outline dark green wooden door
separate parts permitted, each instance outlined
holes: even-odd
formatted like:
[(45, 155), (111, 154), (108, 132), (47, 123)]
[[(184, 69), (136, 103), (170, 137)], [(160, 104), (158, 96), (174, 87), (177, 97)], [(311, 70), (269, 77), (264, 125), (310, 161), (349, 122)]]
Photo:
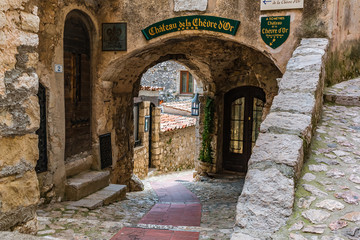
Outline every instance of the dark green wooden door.
[(255, 87), (241, 87), (230, 91), (225, 96), (224, 134), (223, 155), (223, 168), (226, 170), (240, 172), (246, 172), (247, 170), (248, 161), (251, 155), (253, 146), (254, 146), (259, 133), (259, 129), (262, 118), (262, 114), (265, 101), (265, 94), (262, 89)]

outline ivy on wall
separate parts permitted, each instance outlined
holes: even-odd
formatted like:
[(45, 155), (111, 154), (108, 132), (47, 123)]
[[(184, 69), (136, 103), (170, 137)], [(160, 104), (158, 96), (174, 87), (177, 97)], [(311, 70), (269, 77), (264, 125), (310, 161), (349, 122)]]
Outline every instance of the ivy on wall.
[(204, 125), (204, 129), (202, 135), (202, 145), (199, 156), (199, 160), (203, 162), (210, 163), (214, 162), (213, 161), (212, 153), (213, 151), (211, 144), (213, 128), (214, 122), (213, 124), (214, 118), (214, 101), (211, 97), (207, 97), (205, 109)]

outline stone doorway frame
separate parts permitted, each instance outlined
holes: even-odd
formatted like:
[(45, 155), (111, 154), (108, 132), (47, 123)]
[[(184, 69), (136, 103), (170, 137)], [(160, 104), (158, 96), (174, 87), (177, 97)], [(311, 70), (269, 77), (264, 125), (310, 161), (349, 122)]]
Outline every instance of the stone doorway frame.
[(55, 68), (54, 64), (59, 64), (63, 66), (63, 48), (63, 42), (65, 22), (69, 14), (75, 14), (80, 17), (87, 28), (89, 32), (90, 44), (90, 77), (91, 99), (91, 109), (92, 113), (90, 121), (91, 143), (91, 152), (93, 159), (92, 168), (96, 169), (100, 169), (100, 163), (99, 140), (96, 133), (96, 116), (94, 100), (97, 94), (95, 85), (96, 81), (94, 80), (98, 62), (98, 52), (95, 50), (100, 48), (98, 41), (95, 41), (100, 35), (96, 18), (86, 8), (80, 7), (69, 6), (62, 10), (60, 20), (56, 23), (56, 28), (60, 29), (61, 35), (58, 35), (58, 41), (54, 43), (55, 54), (52, 57), (52, 69), (41, 68), (40, 77), (40, 83), (46, 88), (47, 96), (46, 112), (47, 116), (47, 123), (48, 131), (47, 135), (48, 157), (48, 171), (38, 174), (38, 178), (40, 186), (40, 190), (42, 197), (46, 198), (46, 201), (50, 201), (52, 197), (56, 196), (58, 200), (63, 198), (65, 189), (66, 172), (65, 161), (65, 116), (64, 93), (64, 72), (54, 73)]

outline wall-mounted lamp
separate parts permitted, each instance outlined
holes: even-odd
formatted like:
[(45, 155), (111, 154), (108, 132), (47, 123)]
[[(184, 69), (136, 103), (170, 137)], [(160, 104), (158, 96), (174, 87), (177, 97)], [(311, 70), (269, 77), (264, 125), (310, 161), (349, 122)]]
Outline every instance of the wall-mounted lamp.
[(199, 95), (200, 94), (196, 93), (192, 101), (191, 110), (191, 115), (194, 116), (199, 116), (199, 110), (200, 106)]

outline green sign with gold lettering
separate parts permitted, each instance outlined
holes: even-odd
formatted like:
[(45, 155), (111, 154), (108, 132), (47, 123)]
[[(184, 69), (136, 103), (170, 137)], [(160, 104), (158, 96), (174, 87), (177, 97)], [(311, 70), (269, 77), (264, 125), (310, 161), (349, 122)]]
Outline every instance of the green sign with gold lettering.
[(261, 20), (261, 36), (264, 42), (269, 46), (274, 49), (275, 49), (283, 44), (287, 39), (289, 35), (290, 31), (290, 16), (269, 16), (267, 17), (262, 17)]
[(240, 21), (229, 19), (212, 16), (202, 15), (193, 15), (191, 16), (183, 16), (165, 20), (154, 24), (142, 30), (142, 32), (146, 39), (149, 40), (170, 33), (179, 31), (190, 30), (205, 30), (218, 32), (230, 34), (235, 35), (237, 31), (240, 24)]

